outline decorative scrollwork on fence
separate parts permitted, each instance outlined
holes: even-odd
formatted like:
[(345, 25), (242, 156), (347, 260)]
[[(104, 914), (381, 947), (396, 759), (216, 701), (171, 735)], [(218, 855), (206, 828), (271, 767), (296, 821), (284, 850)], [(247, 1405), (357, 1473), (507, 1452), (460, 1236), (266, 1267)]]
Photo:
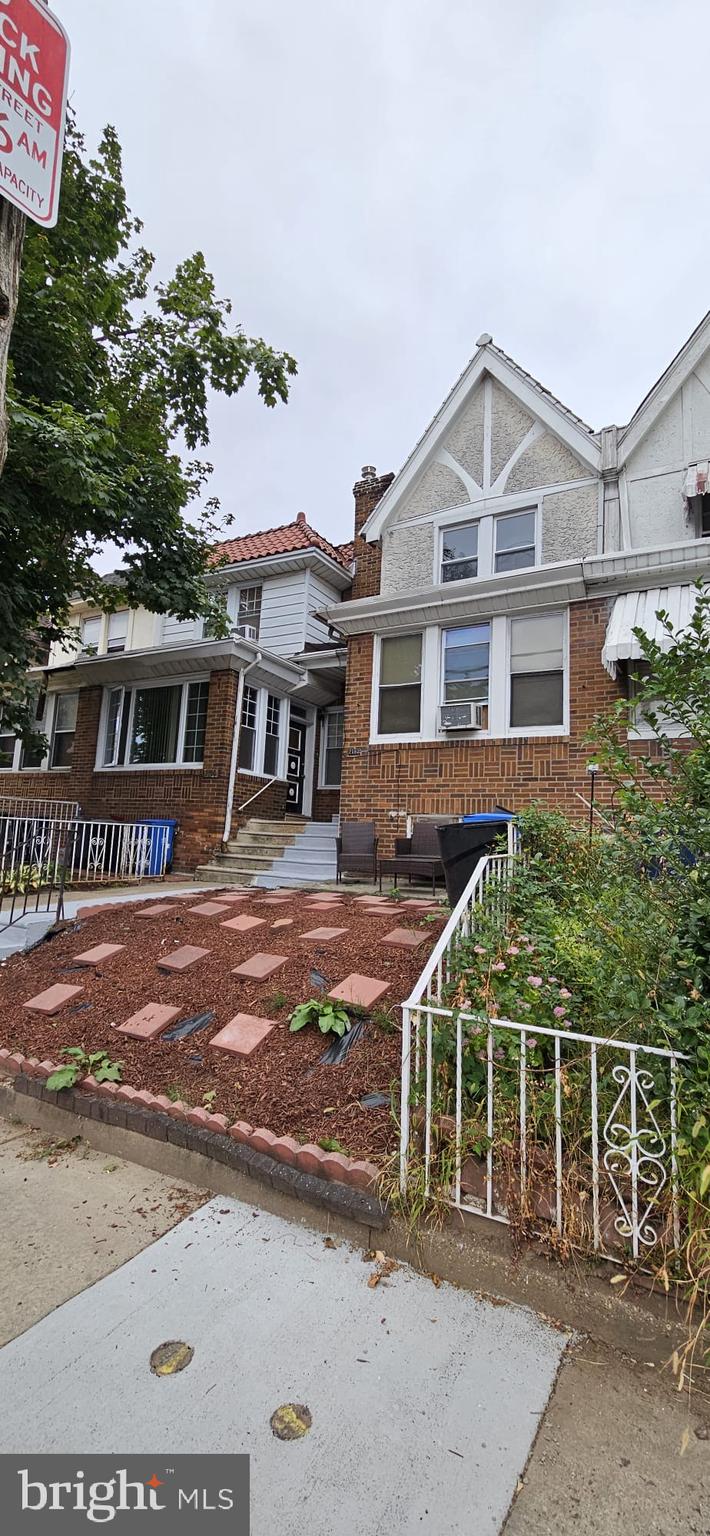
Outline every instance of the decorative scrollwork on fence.
[(649, 1247), (657, 1241), (658, 1231), (650, 1219), (667, 1180), (667, 1145), (651, 1106), (655, 1085), (651, 1072), (645, 1068), (639, 1069), (633, 1058), (629, 1064), (618, 1063), (613, 1067), (612, 1076), (621, 1089), (604, 1126), (603, 1135), (606, 1146), (603, 1163), (621, 1209), (613, 1224), (621, 1236)]

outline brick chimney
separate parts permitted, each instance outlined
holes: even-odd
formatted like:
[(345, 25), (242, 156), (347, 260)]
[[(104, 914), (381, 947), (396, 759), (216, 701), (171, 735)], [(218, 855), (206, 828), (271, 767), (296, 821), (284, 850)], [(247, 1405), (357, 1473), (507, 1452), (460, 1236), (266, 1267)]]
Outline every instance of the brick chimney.
[(381, 555), (381, 542), (369, 543), (360, 537), (362, 527), (396, 476), (391, 472), (379, 476), (374, 466), (367, 465), (362, 468), (361, 477), (355, 484), (353, 490), (355, 505), (355, 573), (352, 591), (350, 595), (352, 599), (377, 595), (380, 589)]

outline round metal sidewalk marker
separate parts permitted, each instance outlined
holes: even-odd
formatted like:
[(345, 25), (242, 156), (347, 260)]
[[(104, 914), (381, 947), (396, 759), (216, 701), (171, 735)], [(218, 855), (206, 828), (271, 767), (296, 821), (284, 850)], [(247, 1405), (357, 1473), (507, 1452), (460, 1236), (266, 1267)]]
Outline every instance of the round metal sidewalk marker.
[(191, 1346), (181, 1341), (166, 1341), (157, 1347), (150, 1356), (150, 1368), (153, 1373), (159, 1376), (165, 1376), (175, 1374), (186, 1368), (193, 1359), (194, 1351)]
[(312, 1416), (307, 1406), (294, 1403), (286, 1403), (277, 1408), (270, 1418), (270, 1425), (274, 1436), (283, 1441), (292, 1441), (303, 1437), (312, 1426)]

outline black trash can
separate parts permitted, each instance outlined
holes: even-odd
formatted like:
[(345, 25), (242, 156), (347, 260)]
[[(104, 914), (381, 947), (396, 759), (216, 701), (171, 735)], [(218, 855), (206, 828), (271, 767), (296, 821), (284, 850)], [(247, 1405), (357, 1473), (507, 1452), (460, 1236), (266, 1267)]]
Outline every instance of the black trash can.
[(464, 818), (460, 823), (436, 826), (444, 870), (448, 902), (452, 908), (457, 904), (474, 872), (478, 860), (495, 842), (500, 835), (507, 835), (508, 825), (514, 818), (513, 813), (498, 811)]

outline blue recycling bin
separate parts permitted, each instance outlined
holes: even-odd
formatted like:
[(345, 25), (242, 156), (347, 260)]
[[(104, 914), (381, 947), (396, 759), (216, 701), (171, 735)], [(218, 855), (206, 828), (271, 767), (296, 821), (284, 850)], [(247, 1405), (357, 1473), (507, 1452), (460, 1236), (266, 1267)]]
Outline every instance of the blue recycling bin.
[(148, 865), (146, 872), (147, 876), (160, 876), (163, 872), (167, 872), (172, 868), (174, 838), (178, 823), (176, 819), (168, 818), (143, 818), (136, 823), (153, 829), (149, 840)]

